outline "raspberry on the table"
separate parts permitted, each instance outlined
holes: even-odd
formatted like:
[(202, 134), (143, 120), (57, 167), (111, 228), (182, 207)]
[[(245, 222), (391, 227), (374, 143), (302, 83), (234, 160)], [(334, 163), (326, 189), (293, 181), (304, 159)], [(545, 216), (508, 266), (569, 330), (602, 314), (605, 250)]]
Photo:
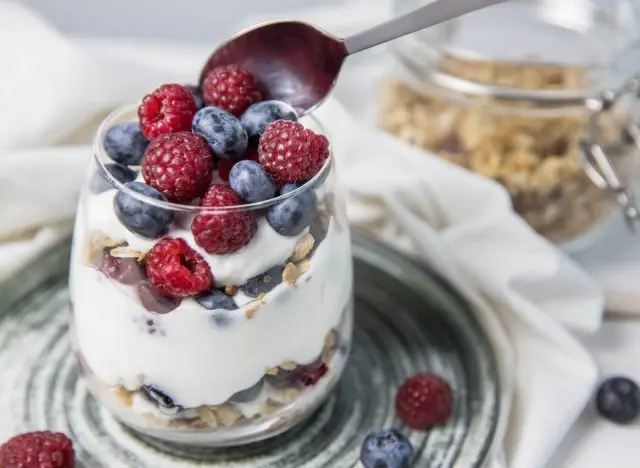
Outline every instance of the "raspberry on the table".
[(38, 431), (16, 435), (0, 447), (0, 467), (5, 468), (75, 468), (75, 456), (72, 442), (65, 434), (46, 431)]
[(238, 117), (252, 104), (261, 101), (263, 97), (260, 85), (254, 76), (249, 73), (246, 69), (237, 65), (227, 65), (218, 67), (211, 70), (205, 78), (201, 87), (204, 101), (207, 106), (214, 106), (223, 109)]
[(267, 125), (265, 130), (260, 139), (259, 146), (259, 162), (275, 179), (284, 182), (293, 183), (310, 179), (318, 173), (329, 156), (329, 141), (324, 135), (319, 135), (297, 122), (281, 120)]
[(214, 157), (206, 141), (201, 137), (188, 132), (180, 132), (161, 135), (151, 141), (145, 152), (142, 164), (142, 173), (146, 183), (160, 192), (170, 201), (174, 202), (185, 203), (202, 196), (211, 183), (214, 166)]
[(451, 386), (439, 376), (427, 373), (419, 373), (406, 380), (400, 387), (397, 393), (395, 402), (396, 414), (404, 424), (413, 429), (424, 430), (435, 425), (443, 424), (450, 418), (453, 408), (453, 392)]
[[(235, 252), (249, 243), (257, 230), (257, 221), (254, 213), (244, 210), (203, 212), (194, 217), (191, 228), (196, 243), (206, 251), (213, 254), (227, 254)], [(202, 200), (200, 206), (210, 208), (218, 208), (242, 205), (242, 199), (229, 187), (222, 184), (215, 184), (209, 190)]]
[(197, 110), (193, 95), (189, 89), (178, 84), (164, 84), (150, 94), (146, 95), (138, 108), (138, 115), (142, 132), (147, 139), (151, 140), (162, 134), (189, 131), (193, 117)]
[(208, 290), (212, 287), (214, 280), (211, 270), (205, 259), (188, 245), (184, 239), (166, 237), (159, 240), (149, 252), (146, 258), (146, 272), (149, 280), (161, 295), (172, 297), (184, 297), (193, 296)]

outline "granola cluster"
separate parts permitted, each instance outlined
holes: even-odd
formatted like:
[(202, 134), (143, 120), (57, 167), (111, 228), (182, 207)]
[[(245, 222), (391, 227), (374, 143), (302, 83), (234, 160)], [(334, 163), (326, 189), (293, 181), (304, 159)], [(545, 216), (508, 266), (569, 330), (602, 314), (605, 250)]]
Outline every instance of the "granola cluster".
[[(580, 158), (578, 142), (586, 127), (589, 116), (585, 113), (575, 113), (552, 117), (526, 112), (532, 105), (525, 102), (506, 102), (484, 97), (479, 101), (463, 105), (451, 99), (416, 91), (401, 80), (391, 79), (383, 84), (379, 125), (384, 129), (410, 143), (431, 151), (450, 161), (501, 183), (510, 194), (515, 209), (537, 232), (555, 242), (561, 243), (590, 230), (611, 212), (612, 204), (606, 193), (594, 186), (585, 173)], [(486, 84), (522, 89), (576, 89), (585, 85), (585, 70), (559, 67), (540, 67), (465, 61), (445, 57), (442, 65), (447, 72), (459, 77)], [(616, 127), (613, 123), (601, 129), (603, 139), (612, 140), (616, 134)]]

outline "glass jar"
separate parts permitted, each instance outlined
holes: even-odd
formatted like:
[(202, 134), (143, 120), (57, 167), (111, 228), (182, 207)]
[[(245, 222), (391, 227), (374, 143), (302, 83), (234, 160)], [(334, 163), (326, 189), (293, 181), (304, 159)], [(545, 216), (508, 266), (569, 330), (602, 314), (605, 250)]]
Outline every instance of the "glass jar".
[[(114, 124), (135, 121), (135, 107), (115, 111), (99, 128), (95, 141), (95, 153), (80, 200), (74, 235), (70, 279), (72, 305), (72, 337), (82, 373), (94, 397), (125, 424), (146, 434), (169, 441), (199, 445), (221, 446), (247, 443), (280, 434), (308, 416), (324, 401), (343, 371), (352, 335), (352, 264), (349, 232), (345, 216), (344, 201), (336, 187), (335, 167), (331, 156), (317, 175), (300, 187), (263, 202), (217, 208), (177, 204), (152, 198), (115, 179), (103, 143), (106, 131)], [(223, 255), (208, 253), (198, 245), (190, 228), (195, 216), (252, 218), (258, 227), (249, 243), (235, 252)], [(165, 241), (164, 254), (179, 255), (179, 263), (197, 277), (207, 267), (213, 274), (213, 287), (202, 294), (179, 298), (158, 288), (149, 271), (162, 253), (157, 246)], [(303, 203), (306, 198), (313, 211), (302, 233), (281, 235), (266, 221), (271, 209), (293, 201)], [(162, 236), (142, 237), (135, 220), (122, 221), (122, 206), (127, 203), (145, 222), (167, 224)], [(317, 120), (307, 117), (300, 120), (306, 127), (325, 133)]]
[[(633, 122), (638, 81), (635, 77), (640, 56), (640, 2), (633, 0), (527, 0), (508, 2), (473, 13), (397, 41), (391, 46), (398, 63), (397, 72), (383, 83), (379, 119), (381, 128), (453, 162), (501, 183), (510, 194), (514, 208), (536, 231), (568, 250), (576, 250), (587, 245), (617, 212), (616, 201), (621, 204), (628, 221), (635, 222), (637, 215), (631, 189), (633, 164), (627, 150), (640, 134)], [(396, 13), (406, 13), (426, 0), (395, 0)]]

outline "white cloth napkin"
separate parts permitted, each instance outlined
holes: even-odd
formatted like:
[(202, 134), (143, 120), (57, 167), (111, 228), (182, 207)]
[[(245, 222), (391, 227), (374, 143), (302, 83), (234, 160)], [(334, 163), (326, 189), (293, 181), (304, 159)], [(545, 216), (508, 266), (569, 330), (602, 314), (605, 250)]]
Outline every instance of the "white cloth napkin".
[[(500, 365), (503, 395), (500, 428), (490, 466), (521, 468), (543, 467), (590, 397), (597, 375), (593, 360), (571, 333), (590, 334), (600, 325), (603, 300), (597, 285), (549, 244), (534, 234), (512, 211), (506, 193), (497, 185), (359, 123), (335, 100), (328, 101), (317, 113), (328, 126), (348, 200), (348, 213), (352, 224), (434, 267), (475, 304), (476, 312), (492, 342)], [(208, 50), (167, 45), (144, 48), (132, 42), (103, 42), (100, 46), (65, 39), (17, 3), (0, 3), (0, 111), (0, 281), (67, 234), (91, 151), (88, 145), (97, 119), (118, 104), (133, 102), (160, 82), (193, 82)]]

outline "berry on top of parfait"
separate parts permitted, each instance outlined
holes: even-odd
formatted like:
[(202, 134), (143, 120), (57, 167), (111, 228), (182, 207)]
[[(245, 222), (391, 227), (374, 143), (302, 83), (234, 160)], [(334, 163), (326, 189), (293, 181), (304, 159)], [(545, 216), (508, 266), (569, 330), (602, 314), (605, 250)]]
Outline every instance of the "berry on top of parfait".
[[(118, 220), (126, 229), (137, 236), (153, 241), (150, 251), (141, 253), (140, 268), (132, 268), (130, 260), (106, 258), (96, 267), (107, 274), (128, 280), (124, 273), (134, 272), (139, 275), (141, 301), (146, 308), (166, 312), (175, 308), (183, 298), (192, 297), (205, 308), (218, 307), (236, 309), (234, 299), (216, 289), (213, 279), (216, 275), (203, 255), (232, 255), (251, 243), (259, 228), (270, 230), (283, 237), (294, 238), (304, 234), (318, 214), (318, 196), (313, 188), (289, 193), (302, 187), (320, 171), (330, 155), (328, 139), (299, 124), (297, 112), (288, 103), (266, 99), (261, 84), (249, 71), (237, 65), (227, 65), (210, 70), (200, 86), (166, 83), (144, 96), (137, 109), (138, 122), (117, 123), (107, 130), (103, 144), (106, 154), (113, 161), (104, 165), (111, 176), (108, 180), (98, 173), (91, 193), (101, 194), (120, 182), (125, 188), (114, 195), (113, 209)], [(267, 291), (280, 284), (285, 265), (277, 264), (240, 287), (244, 292)], [(163, 202), (203, 208), (201, 212), (183, 217), (175, 207), (162, 207)], [(241, 209), (245, 204), (268, 203), (263, 209)], [(145, 203), (144, 197), (149, 197), (160, 203)], [(282, 201), (267, 203), (282, 195)]]

